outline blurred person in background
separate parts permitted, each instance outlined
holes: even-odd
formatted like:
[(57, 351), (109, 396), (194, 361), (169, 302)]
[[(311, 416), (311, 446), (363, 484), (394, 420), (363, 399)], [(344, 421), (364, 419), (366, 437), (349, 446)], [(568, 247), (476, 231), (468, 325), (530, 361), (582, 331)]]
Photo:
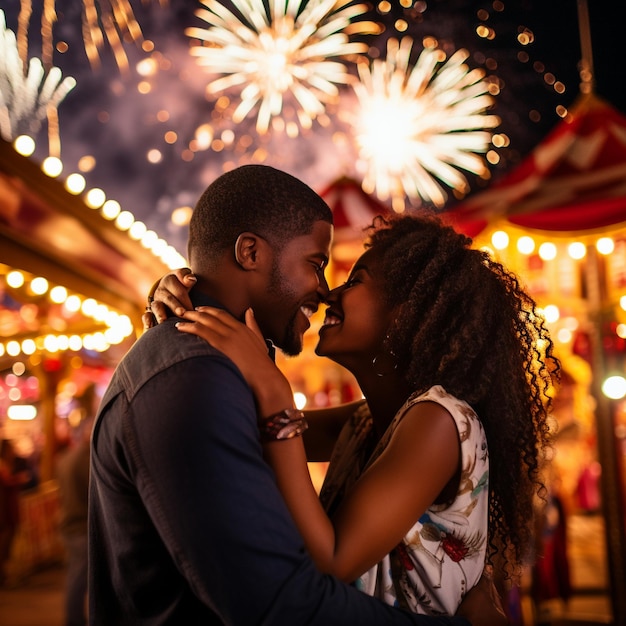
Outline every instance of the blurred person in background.
[(90, 384), (77, 399), (78, 405), (77, 410), (81, 413), (76, 442), (63, 451), (57, 463), (57, 478), (59, 486), (60, 504), (60, 520), (59, 529), (65, 546), (67, 565), (65, 592), (65, 626), (85, 626), (87, 619), (86, 603), (88, 582), (88, 501), (90, 458), (90, 439), (98, 398), (94, 385)]
[(5, 584), (8, 577), (7, 566), (10, 559), (13, 542), (19, 526), (20, 518), (20, 492), (31, 479), (31, 473), (23, 469), (23, 464), (21, 464), (14, 445), (10, 439), (1, 439), (0, 444), (0, 584)]

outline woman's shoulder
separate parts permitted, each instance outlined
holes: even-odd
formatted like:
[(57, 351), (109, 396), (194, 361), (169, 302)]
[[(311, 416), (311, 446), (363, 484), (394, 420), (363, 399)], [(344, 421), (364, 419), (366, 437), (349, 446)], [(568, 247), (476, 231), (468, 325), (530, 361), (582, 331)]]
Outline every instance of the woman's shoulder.
[(464, 431), (469, 424), (475, 424), (479, 426), (482, 431), (482, 425), (480, 419), (470, 405), (463, 400), (451, 394), (441, 385), (434, 385), (425, 391), (416, 391), (408, 398), (404, 406), (399, 413), (404, 414), (411, 408), (421, 402), (435, 402), (444, 408), (452, 416), (460, 430)]
[(464, 413), (468, 411), (475, 415), (473, 410), (468, 403), (450, 393), (441, 385), (434, 385), (425, 391), (422, 390), (413, 392), (407, 400), (404, 408), (408, 408), (420, 402), (432, 401), (441, 404), (446, 408), (460, 411)]

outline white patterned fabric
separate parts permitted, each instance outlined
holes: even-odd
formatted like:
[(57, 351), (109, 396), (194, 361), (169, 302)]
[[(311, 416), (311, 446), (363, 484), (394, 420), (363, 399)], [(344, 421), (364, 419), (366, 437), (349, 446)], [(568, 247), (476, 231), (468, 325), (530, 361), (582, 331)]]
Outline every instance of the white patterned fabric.
[(487, 545), (489, 460), (486, 437), (478, 417), (468, 404), (450, 395), (440, 386), (434, 386), (425, 393), (412, 395), (398, 412), (372, 453), (372, 419), (366, 404), (361, 406), (344, 427), (337, 442), (319, 498), (331, 516), (350, 487), (387, 446), (394, 431), (411, 406), (419, 402), (430, 401), (440, 404), (451, 414), (457, 426), (461, 448), (461, 476), (457, 493), (453, 501), (441, 505), (431, 504), (394, 550), (354, 582), (359, 589), (392, 605), (400, 606), (417, 613), (436, 615), (454, 614), (465, 593), (477, 583), (483, 570)]

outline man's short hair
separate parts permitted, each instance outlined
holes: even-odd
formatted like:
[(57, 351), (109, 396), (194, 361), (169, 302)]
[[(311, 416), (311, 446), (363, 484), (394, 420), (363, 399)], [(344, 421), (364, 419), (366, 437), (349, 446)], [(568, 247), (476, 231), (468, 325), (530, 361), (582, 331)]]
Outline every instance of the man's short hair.
[(238, 236), (245, 231), (252, 232), (264, 238), (274, 247), (279, 250), (293, 238), (311, 233), (314, 223), (321, 220), (332, 224), (332, 212), (324, 200), (307, 185), (290, 174), (266, 165), (245, 165), (223, 174), (210, 184), (198, 201), (191, 218), (189, 228), (188, 254), (198, 262), (211, 264), (228, 249), (232, 247)]

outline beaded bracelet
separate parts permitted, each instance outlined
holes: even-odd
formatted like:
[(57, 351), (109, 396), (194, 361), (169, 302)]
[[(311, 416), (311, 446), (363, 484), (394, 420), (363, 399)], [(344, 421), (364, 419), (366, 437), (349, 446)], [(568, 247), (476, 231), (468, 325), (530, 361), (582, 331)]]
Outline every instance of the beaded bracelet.
[(308, 424), (306, 420), (303, 412), (296, 409), (286, 409), (280, 412), (258, 420), (259, 429), (261, 440), (265, 442), (288, 439), (302, 435), (304, 431), (308, 428)]

